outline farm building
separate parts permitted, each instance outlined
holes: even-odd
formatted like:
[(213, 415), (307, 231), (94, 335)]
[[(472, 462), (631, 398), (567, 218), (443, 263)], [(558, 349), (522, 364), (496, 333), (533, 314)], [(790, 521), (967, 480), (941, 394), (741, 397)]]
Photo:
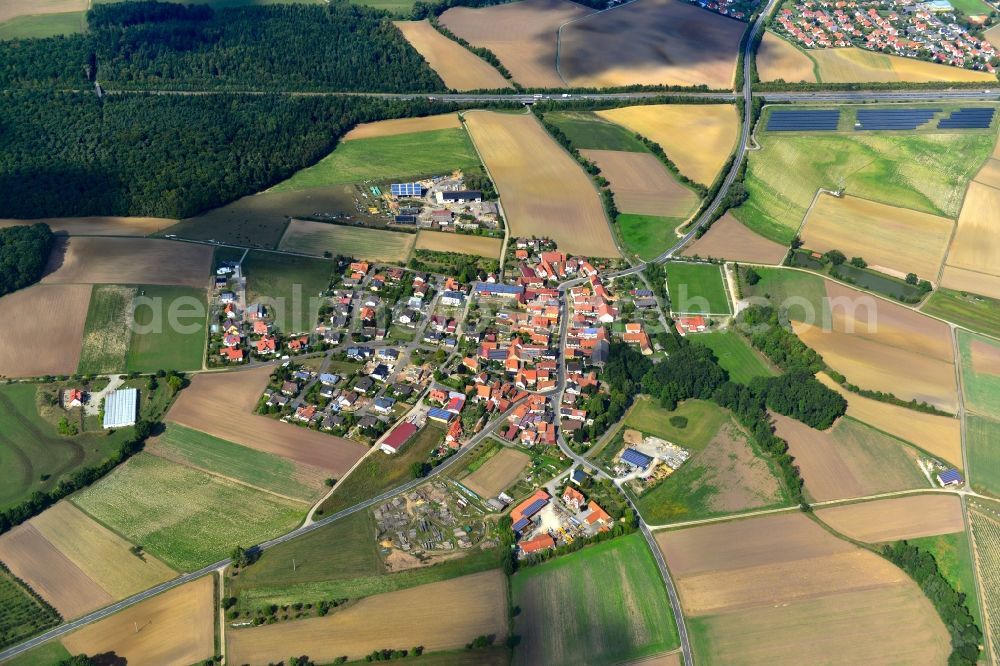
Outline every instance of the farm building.
[(964, 481), (961, 475), (954, 469), (948, 469), (936, 475), (939, 483), (943, 487), (958, 486), (962, 485)]
[(529, 519), (537, 513), (549, 503), (550, 496), (545, 490), (539, 489), (532, 496), (515, 507), (511, 512), (511, 518), (514, 524), (518, 524), (523, 519)]
[(520, 542), (518, 545), (523, 555), (529, 555), (540, 550), (554, 548), (556, 544), (553, 538), (547, 534), (541, 534), (529, 540)]
[(423, 188), (420, 183), (410, 182), (412, 183), (392, 183), (390, 186), (390, 191), (393, 196), (402, 197), (421, 197), (423, 194)]
[(644, 470), (648, 468), (652, 462), (652, 458), (632, 448), (626, 448), (622, 453), (620, 458), (622, 462), (636, 469)]
[(459, 190), (457, 191), (438, 191), (435, 196), (438, 204), (451, 203), (461, 203), (482, 202), (482, 191), (471, 191)]
[(428, 418), (443, 423), (449, 423), (454, 415), (452, 412), (439, 408), (430, 408), (427, 413)]
[(138, 390), (134, 388), (116, 390), (105, 399), (104, 410), (103, 428), (107, 429), (130, 426), (136, 424), (137, 412)]
[(417, 432), (418, 428), (414, 423), (407, 421), (399, 425), (390, 432), (380, 445), (380, 449), (387, 454), (394, 454)]

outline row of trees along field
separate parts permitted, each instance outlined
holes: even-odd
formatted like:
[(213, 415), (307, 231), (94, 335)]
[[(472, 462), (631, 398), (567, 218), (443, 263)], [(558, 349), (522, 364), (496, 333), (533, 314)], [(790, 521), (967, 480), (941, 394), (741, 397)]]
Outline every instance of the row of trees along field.
[(33, 284), (42, 277), (54, 240), (54, 236), (48, 224), (17, 226), (0, 229), (0, 296)]
[(457, 106), (420, 99), (403, 101), (351, 96), (311, 97), (281, 95), (167, 96), (142, 93), (109, 95), (100, 100), (93, 94), (29, 90), (0, 92), (0, 217), (26, 218), (96, 215), (129, 215), (183, 218), (261, 190), (318, 161), (334, 148), (339, 138), (358, 122), (453, 111)]
[(444, 83), (395, 27), (385, 12), (337, 0), (323, 6), (275, 5), (214, 9), (206, 5), (187, 5), (147, 1), (95, 5), (87, 13), (89, 32), (73, 36), (0, 42), (0, 83), (3, 87), (36, 86), (81, 87), (97, 79), (107, 88), (148, 89), (228, 89), (264, 91), (308, 90), (410, 92), (445, 90)]

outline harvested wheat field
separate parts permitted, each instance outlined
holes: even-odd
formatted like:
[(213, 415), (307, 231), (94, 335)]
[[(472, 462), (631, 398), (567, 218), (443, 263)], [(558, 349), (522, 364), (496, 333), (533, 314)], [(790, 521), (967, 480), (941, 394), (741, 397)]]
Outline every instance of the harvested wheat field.
[(623, 126), (659, 144), (682, 173), (696, 182), (709, 186), (713, 183), (735, 147), (740, 130), (738, 114), (735, 105), (723, 104), (701, 105), (647, 105), (604, 110), (595, 112), (600, 117)]
[[(974, 176), (973, 180), (982, 184), (995, 188), (1000, 188), (1000, 160), (995, 157), (998, 148), (994, 148), (994, 156), (987, 160), (978, 173)], [(1000, 147), (1000, 142), (997, 146)]]
[(777, 435), (788, 442), (790, 454), (794, 457), (805, 483), (805, 490), (815, 502), (864, 496), (888, 492), (926, 487), (928, 482), (917, 466), (916, 452), (906, 447), (899, 441), (851, 418), (841, 419), (828, 431), (818, 431), (794, 419), (772, 413)]
[(803, 82), (816, 83), (816, 75), (813, 62), (807, 55), (792, 44), (770, 31), (766, 31), (757, 52), (756, 64), (761, 81), (766, 82), (781, 80), (791, 83)]
[[(946, 261), (947, 265), (942, 278), (942, 286), (960, 290), (968, 289), (976, 293), (996, 298), (1000, 296), (1000, 212), (1000, 190), (975, 181), (969, 185), (959, 218), (957, 227)], [(976, 287), (974, 276), (968, 276), (966, 272), (983, 274), (983, 287)]]
[(851, 538), (871, 543), (879, 543), (959, 532), (964, 530), (964, 521), (960, 498), (956, 495), (939, 493), (879, 500), (820, 509), (815, 512), (817, 517), (835, 530)]
[(709, 232), (683, 249), (682, 255), (690, 257), (696, 255), (700, 257), (722, 258), (735, 261), (768, 264), (781, 264), (788, 251), (787, 247), (765, 238), (752, 231), (727, 212), (724, 216), (710, 226)]
[(46, 222), (55, 234), (94, 236), (145, 236), (153, 234), (177, 223), (177, 220), (161, 218), (139, 217), (70, 217), (66, 218), (47, 218), (26, 220), (8, 219), (0, 219), (0, 228)]
[(130, 596), (176, 576), (176, 572), (148, 553), (143, 553), (141, 558), (130, 552), (132, 544), (92, 519), (68, 501), (61, 501), (30, 521), (38, 532), (116, 600)]
[(417, 235), (415, 248), (443, 252), (453, 252), (491, 258), (498, 258), (502, 247), (502, 240), (498, 238), (443, 232), (432, 231), (421, 229)]
[(485, 499), (494, 497), (514, 483), (520, 474), (530, 462), (530, 457), (525, 453), (505, 447), (483, 464), (476, 470), (462, 480), (462, 484)]
[(267, 384), (271, 369), (265, 366), (250, 370), (196, 375), (187, 389), (183, 390), (167, 415), (168, 420), (250, 448), (276, 454), (293, 461), (327, 470), (337, 479), (351, 467), (368, 449), (357, 442), (294, 426), (253, 412), (258, 400)]
[(69, 375), (75, 373), (80, 357), (83, 337), (92, 287), (88, 285), (36, 285), (12, 293), (0, 298), (0, 307), (5, 315), (0, 320), (0, 375), (8, 377), (30, 377), (48, 375)]
[(493, 66), (436, 30), (426, 19), (422, 21), (395, 21), (394, 25), (400, 30), (405, 38), (420, 54), (440, 77), (448, 88), (459, 91), (508, 88), (513, 87)]
[(593, 13), (593, 10), (565, 0), (521, 0), (523, 1), (480, 8), (454, 7), (441, 14), (440, 22), (453, 33), (478, 47), (485, 47), (494, 53), (519, 84), (531, 88), (558, 88), (566, 85), (556, 69), (557, 33), (560, 25)]
[(847, 415), (876, 429), (908, 442), (932, 455), (961, 468), (963, 464), (961, 448), (961, 422), (956, 418), (921, 412), (864, 397), (846, 390), (824, 373), (819, 373), (816, 378), (830, 388), (839, 392), (848, 402)]
[(618, 256), (601, 201), (588, 176), (569, 154), (550, 137), (533, 115), (475, 111), (466, 114), (466, 125), (499, 191), (510, 232), (513, 236), (546, 236), (555, 241), (561, 251), (586, 256)]
[(583, 149), (580, 154), (600, 167), (601, 173), (610, 183), (618, 209), (625, 213), (677, 218), (687, 218), (693, 213), (700, 200), (697, 194), (676, 180), (652, 153)]
[(732, 89), (739, 45), (746, 24), (680, 0), (637, 0), (568, 24), (561, 29), (559, 68), (567, 82), (573, 87), (615, 87), (635, 84), (693, 86), (704, 84), (713, 89)]
[(74, 237), (56, 241), (42, 284), (88, 283), (93, 284), (146, 284), (206, 287), (213, 257), (213, 250), (211, 246), (156, 239)]
[(985, 72), (971, 70), (948, 66), (905, 57), (882, 54), (855, 47), (845, 48), (811, 49), (809, 55), (816, 62), (819, 74), (819, 81), (824, 83), (877, 82), (973, 82), (996, 83), (996, 77)]
[(4, 22), (19, 16), (86, 11), (89, 5), (88, 0), (5, 0), (0, 6), (0, 23)]
[(113, 652), (131, 664), (155, 664), (159, 666), (183, 666), (202, 661), (214, 654), (215, 607), (213, 574), (170, 590), (78, 630), (61, 639), (69, 653), (95, 655)]
[(823, 193), (819, 196), (807, 215), (801, 237), (806, 247), (821, 253), (834, 249), (840, 250), (848, 257), (863, 257), (872, 268), (895, 274), (915, 273), (936, 282), (950, 241), (954, 223), (947, 218), (851, 196), (838, 197)]
[[(666, 532), (655, 535), (677, 582), (680, 599), (688, 619), (699, 663), (799, 664), (828, 662), (831, 654), (852, 656), (844, 663), (942, 663), (950, 651), (948, 633), (930, 602), (907, 574), (879, 556), (836, 538), (799, 512)], [(731, 641), (727, 631), (736, 631), (741, 637), (740, 642)], [(859, 616), (867, 620), (859, 626)]]
[(793, 322), (793, 328), (801, 340), (821, 354), (830, 367), (846, 376), (849, 382), (862, 388), (890, 392), (902, 399), (926, 402), (946, 411), (957, 411), (957, 390), (951, 333), (948, 325), (903, 306), (871, 296), (828, 280), (826, 286), (830, 315), (821, 322), (810, 324)]
[[(501, 643), (507, 634), (507, 584), (502, 572), (495, 570), (365, 598), (326, 616), (275, 625), (227, 631), (228, 659), (231, 663), (256, 665), (280, 662), (290, 654), (307, 654), (316, 661), (326, 664), (345, 654), (352, 660), (362, 658), (376, 649), (420, 645), (428, 652), (461, 648), (478, 636), (494, 634)], [(386, 622), (391, 622), (391, 631), (387, 632)]]
[(321, 257), (327, 252), (360, 258), (372, 261), (405, 262), (411, 251), (415, 240), (415, 234), (382, 229), (291, 219), (279, 244), (279, 249)]
[(457, 128), (461, 128), (461, 122), (456, 112), (430, 116), (394, 119), (360, 124), (355, 127), (344, 136), (342, 141), (373, 138)]
[(64, 619), (72, 619), (114, 602), (113, 597), (55, 547), (30, 523), (25, 523), (0, 536), (0, 559), (14, 575), (21, 579), (58, 611)]

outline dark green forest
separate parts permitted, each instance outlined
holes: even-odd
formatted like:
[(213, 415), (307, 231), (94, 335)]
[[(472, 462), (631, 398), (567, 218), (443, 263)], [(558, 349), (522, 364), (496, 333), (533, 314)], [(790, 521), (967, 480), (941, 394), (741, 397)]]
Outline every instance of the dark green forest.
[(349, 96), (223, 95), (173, 96), (140, 93), (109, 95), (100, 100), (94, 94), (20, 90), (0, 94), (0, 217), (28, 218), (95, 215), (127, 215), (178, 218), (187, 217), (261, 190), (318, 161), (335, 147), (338, 138), (357, 123), (403, 116), (417, 116), (454, 110), (457, 106), (424, 100), (394, 100)]
[(53, 234), (47, 223), (27, 226), (17, 226), (0, 229), (0, 296), (31, 285), (42, 277), (54, 240)]
[(74, 36), (0, 42), (0, 87), (88, 87), (96, 80), (107, 89), (131, 89), (293, 91), (425, 92), (445, 89), (445, 85), (391, 23), (387, 13), (337, 0), (325, 6), (273, 5), (217, 9), (156, 2), (97, 4), (88, 13), (89, 32)]

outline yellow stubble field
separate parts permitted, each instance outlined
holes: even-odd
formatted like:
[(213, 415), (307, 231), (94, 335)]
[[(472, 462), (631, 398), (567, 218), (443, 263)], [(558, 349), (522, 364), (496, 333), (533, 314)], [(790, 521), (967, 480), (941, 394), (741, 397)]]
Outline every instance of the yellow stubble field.
[(393, 24), (400, 30), (405, 38), (424, 58), (449, 88), (460, 91), (509, 88), (513, 86), (494, 67), (457, 43), (437, 31), (426, 19), (422, 21), (397, 21)]
[(691, 257), (696, 255), (703, 258), (723, 258), (728, 260), (767, 264), (780, 264), (788, 251), (787, 247), (756, 234), (727, 212), (722, 218), (715, 222), (704, 236), (686, 247), (681, 254)]
[(816, 79), (813, 61), (804, 53), (789, 42), (767, 30), (758, 49), (756, 60), (756, 64), (761, 81), (768, 82), (780, 79), (793, 84), (801, 81), (815, 83)]
[(138, 217), (95, 217), (46, 218), (29, 220), (7, 219), (0, 219), (0, 228), (27, 224), (42, 223), (48, 224), (54, 233), (70, 235), (110, 236), (147, 236), (167, 228), (177, 223), (177, 220), (162, 218)]
[[(942, 276), (942, 286), (958, 290), (965, 290), (1000, 299), (1000, 190), (974, 180), (969, 186), (958, 221), (958, 225), (946, 259), (946, 266)], [(988, 163), (985, 178), (990, 178), (992, 167)]]
[(434, 251), (451, 252), (480, 256), (488, 258), (498, 258), (502, 245), (501, 239), (488, 237), (446, 232), (439, 232), (422, 229), (417, 234), (415, 248)]
[(953, 67), (900, 56), (882, 54), (855, 47), (825, 49), (810, 49), (809, 56), (817, 63), (820, 82), (831, 83), (872, 82), (972, 82), (997, 83), (996, 77), (984, 72)]
[(964, 530), (964, 521), (961, 502), (958, 496), (950, 494), (926, 494), (817, 509), (816, 516), (835, 530), (851, 538), (871, 543), (878, 543), (960, 532)]
[(457, 114), (452, 113), (419, 117), (393, 119), (359, 124), (347, 133), (342, 140), (346, 141), (391, 136), (421, 132), (460, 128), (461, 122)]
[(678, 182), (653, 154), (622, 151), (583, 149), (580, 154), (600, 167), (601, 173), (609, 182), (614, 193), (616, 205), (621, 212), (677, 218), (687, 218), (699, 204), (699, 198), (694, 192)]
[(587, 174), (546, 132), (533, 115), (475, 111), (466, 114), (466, 125), (498, 189), (512, 236), (545, 236), (554, 240), (561, 251), (596, 257), (619, 256), (600, 199)]

